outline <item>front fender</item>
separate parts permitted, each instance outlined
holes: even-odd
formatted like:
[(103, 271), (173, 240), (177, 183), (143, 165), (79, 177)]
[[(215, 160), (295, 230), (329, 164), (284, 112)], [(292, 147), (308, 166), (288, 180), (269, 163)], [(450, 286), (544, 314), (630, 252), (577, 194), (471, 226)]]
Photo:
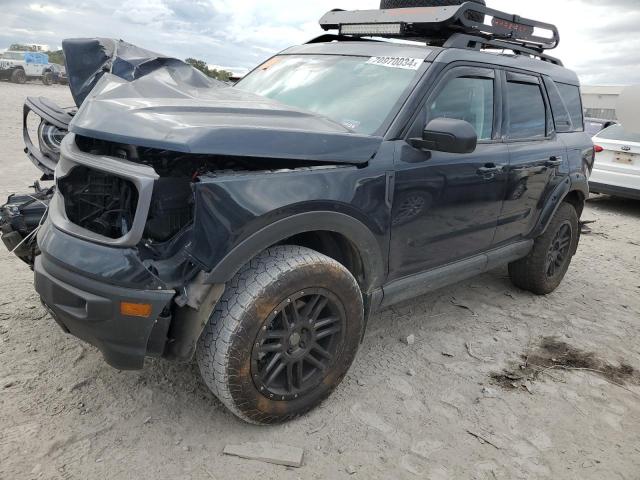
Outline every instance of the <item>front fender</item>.
[(384, 266), (382, 254), (376, 239), (368, 227), (358, 220), (346, 214), (329, 211), (314, 211), (294, 215), (277, 221), (259, 230), (240, 243), (227, 254), (206, 277), (206, 283), (213, 284), (225, 283), (233, 277), (243, 265), (262, 251), (280, 241), (298, 234), (313, 231), (328, 231), (341, 234), (351, 241), (356, 247), (363, 261), (367, 286), (377, 286), (382, 283), (384, 272)]
[(268, 171), (236, 173), (205, 177), (194, 184), (195, 210), (192, 241), (187, 250), (195, 264), (208, 274), (207, 283), (223, 283), (231, 279), (242, 266), (261, 251), (292, 236), (308, 232), (335, 232), (348, 239), (358, 251), (365, 268), (365, 290), (379, 286), (383, 281), (386, 270), (391, 212), (386, 199), (387, 173), (384, 168), (345, 166), (302, 168), (285, 171)]

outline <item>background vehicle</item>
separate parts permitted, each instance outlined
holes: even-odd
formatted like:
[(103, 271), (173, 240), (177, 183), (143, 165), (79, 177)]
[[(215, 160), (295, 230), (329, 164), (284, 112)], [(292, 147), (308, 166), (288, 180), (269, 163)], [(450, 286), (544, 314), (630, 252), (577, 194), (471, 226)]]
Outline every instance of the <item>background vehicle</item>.
[(46, 84), (50, 84), (52, 76), (51, 69), (47, 55), (43, 53), (23, 51), (6, 51), (0, 57), (0, 80), (9, 80), (15, 83), (25, 83), (28, 79), (39, 78)]
[(49, 63), (52, 76), (51, 80), (53, 84), (54, 83), (64, 85), (68, 85), (68, 79), (65, 66), (53, 63)]
[(593, 170), (589, 182), (591, 192), (596, 193), (608, 194), (633, 199), (640, 199), (640, 133), (626, 132), (622, 125), (613, 125), (603, 130), (593, 137), (596, 155)]
[[(382, 308), (505, 264), (515, 285), (540, 295), (552, 292), (562, 280), (579, 243), (578, 221), (588, 192), (587, 177), (593, 162), (593, 143), (583, 130), (578, 78), (544, 51), (558, 45), (556, 27), (489, 9), (474, 2), (459, 7), (393, 11), (394, 25), (383, 11), (329, 11), (319, 22), (324, 29), (339, 31), (288, 49), (263, 63), (233, 87), (214, 82), (185, 64), (121, 42), (82, 39), (63, 42), (73, 95), (79, 108), (62, 142), (56, 169), (56, 191), (50, 199), (47, 219), (38, 231), (39, 254), (34, 263), (36, 290), (56, 321), (67, 331), (97, 346), (109, 364), (121, 369), (141, 369), (148, 355), (188, 361), (195, 356), (206, 384), (233, 413), (252, 423), (284, 422), (315, 407), (340, 383), (353, 360), (370, 314)], [(423, 40), (419, 43), (372, 42), (365, 37), (372, 36)], [(546, 29), (549, 35), (539, 38), (533, 29)], [(106, 52), (117, 52), (117, 63)], [(126, 79), (132, 70), (141, 76)]]
[(585, 123), (585, 132), (593, 136), (600, 132), (602, 130), (618, 123), (618, 122), (611, 120), (592, 118), (586, 117), (584, 121)]

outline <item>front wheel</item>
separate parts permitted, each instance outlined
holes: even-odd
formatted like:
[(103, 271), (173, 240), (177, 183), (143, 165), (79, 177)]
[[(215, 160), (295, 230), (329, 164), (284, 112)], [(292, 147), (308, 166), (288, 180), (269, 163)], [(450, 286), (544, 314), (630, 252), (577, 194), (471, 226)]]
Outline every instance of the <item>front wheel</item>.
[(215, 395), (237, 416), (250, 423), (269, 424), (287, 421), (312, 409), (328, 396), (342, 380), (355, 356), (362, 333), (364, 322), (362, 295), (356, 280), (344, 266), (334, 260), (311, 249), (295, 246), (276, 246), (268, 249), (244, 266), (227, 285), (223, 296), (214, 310), (198, 343), (197, 359), (203, 379)]
[(545, 295), (554, 291), (559, 285), (565, 276), (577, 247), (579, 239), (579, 220), (575, 209), (570, 203), (562, 203), (551, 221), (544, 234), (537, 238), (531, 251), (528, 256), (515, 262), (509, 263), (509, 272), (512, 282), (518, 287), (532, 292), (539, 295)]
[(42, 81), (44, 85), (48, 86), (53, 84), (53, 73), (51, 72), (45, 72), (42, 77)]

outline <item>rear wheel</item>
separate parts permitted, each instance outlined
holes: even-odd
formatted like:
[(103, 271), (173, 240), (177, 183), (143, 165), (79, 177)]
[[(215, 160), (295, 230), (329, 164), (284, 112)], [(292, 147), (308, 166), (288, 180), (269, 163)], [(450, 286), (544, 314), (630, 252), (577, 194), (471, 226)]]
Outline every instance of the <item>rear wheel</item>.
[(576, 251), (579, 238), (579, 227), (578, 216), (574, 207), (568, 203), (562, 203), (544, 234), (536, 239), (533, 248), (527, 257), (509, 264), (509, 271), (512, 282), (518, 287), (532, 292), (539, 295), (549, 294), (557, 288), (563, 279), (569, 267), (572, 257)]
[(308, 248), (293, 246), (277, 246), (267, 250), (251, 261), (228, 283), (224, 294), (214, 311), (198, 343), (197, 359), (203, 379), (215, 395), (237, 416), (251, 423), (267, 424), (283, 422), (309, 411), (327, 397), (341, 381), (354, 359), (363, 330), (363, 309), (362, 296), (356, 281), (346, 268), (334, 260)]
[(20, 68), (15, 70), (14, 70), (11, 75), (11, 80), (13, 83), (24, 84), (26, 81), (26, 75), (24, 71)]

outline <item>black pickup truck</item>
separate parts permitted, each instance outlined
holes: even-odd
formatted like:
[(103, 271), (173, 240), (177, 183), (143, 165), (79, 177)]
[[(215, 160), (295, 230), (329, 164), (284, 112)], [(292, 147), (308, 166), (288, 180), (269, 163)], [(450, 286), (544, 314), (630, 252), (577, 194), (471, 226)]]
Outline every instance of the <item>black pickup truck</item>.
[[(55, 169), (55, 187), (27, 197), (14, 197), (2, 214), (5, 243), (34, 265), (36, 289), (53, 318), (66, 331), (98, 347), (109, 364), (120, 369), (141, 369), (148, 355), (188, 361), (195, 356), (206, 384), (229, 409), (247, 422), (278, 423), (308, 411), (333, 392), (353, 362), (368, 319), (376, 310), (506, 264), (516, 286), (540, 295), (551, 293), (563, 279), (579, 243), (579, 226), (594, 156), (592, 140), (584, 131), (578, 77), (545, 51), (558, 45), (556, 27), (490, 9), (475, 1), (454, 6), (329, 12), (319, 22), (325, 30), (337, 30), (268, 59), (233, 86), (213, 82), (181, 62), (119, 42), (104, 40), (70, 40), (64, 42), (70, 85), (79, 111), (56, 111), (32, 99), (24, 112), (38, 110), (52, 133), (46, 155), (26, 137), (28, 155), (50, 175)], [(25, 224), (26, 207), (43, 209)], [(401, 6), (433, 4), (406, 0)], [(415, 42), (388, 42), (396, 37)]]

